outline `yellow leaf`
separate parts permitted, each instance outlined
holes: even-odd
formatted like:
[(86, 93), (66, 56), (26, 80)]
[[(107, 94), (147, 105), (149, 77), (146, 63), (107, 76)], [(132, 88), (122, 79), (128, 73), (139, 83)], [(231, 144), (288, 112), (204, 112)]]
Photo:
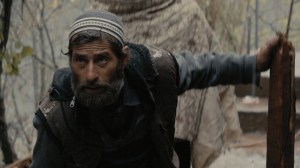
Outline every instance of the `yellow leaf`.
[(31, 56), (33, 52), (33, 48), (26, 46), (24, 46), (22, 52), (21, 53), (22, 57)]
[(14, 65), (18, 65), (20, 63), (21, 59), (21, 55), (18, 53), (12, 53), (11, 56), (12, 60), (12, 64)]
[(12, 66), (12, 70), (10, 74), (11, 75), (18, 75), (19, 69), (18, 64), (12, 64), (11, 68)]
[(12, 67), (10, 63), (9, 63), (7, 59), (3, 59), (2, 62), (2, 67), (5, 73), (6, 73), (10, 74), (12, 71)]
[(3, 59), (5, 55), (5, 54), (1, 49), (0, 51), (0, 59)]

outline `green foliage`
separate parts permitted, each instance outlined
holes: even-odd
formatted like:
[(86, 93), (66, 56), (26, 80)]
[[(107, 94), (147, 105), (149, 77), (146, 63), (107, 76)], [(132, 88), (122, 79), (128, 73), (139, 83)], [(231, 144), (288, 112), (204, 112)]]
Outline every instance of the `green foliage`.
[(3, 30), (2, 21), (0, 19), (0, 41), (1, 43), (4, 38), (3, 34)]
[(3, 36), (1, 32), (0, 34), (0, 41), (2, 41), (4, 37)]
[(2, 61), (2, 67), (4, 72), (10, 75), (18, 75), (19, 71), (19, 65), (22, 59), (26, 57), (31, 56), (33, 52), (33, 48), (28, 46), (23, 45), (21, 42), (18, 41), (14, 43), (14, 47), (13, 51), (9, 52), (6, 52), (0, 51), (0, 58)]

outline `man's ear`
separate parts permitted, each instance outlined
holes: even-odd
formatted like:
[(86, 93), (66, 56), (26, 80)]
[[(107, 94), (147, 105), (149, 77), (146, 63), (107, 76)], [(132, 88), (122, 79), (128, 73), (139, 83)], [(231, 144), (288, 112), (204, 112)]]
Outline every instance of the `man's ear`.
[(123, 69), (124, 69), (128, 63), (130, 58), (130, 50), (128, 46), (124, 46), (122, 49), (123, 55), (122, 61), (123, 59), (122, 63), (123, 61), (122, 68)]

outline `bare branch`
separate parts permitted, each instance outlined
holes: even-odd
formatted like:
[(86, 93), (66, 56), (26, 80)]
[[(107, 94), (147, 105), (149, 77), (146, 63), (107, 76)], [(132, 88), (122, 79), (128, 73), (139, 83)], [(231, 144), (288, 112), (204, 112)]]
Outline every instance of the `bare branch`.
[[(1, 27), (1, 31), (0, 33), (1, 33), (3, 37), (0, 41), (0, 49), (3, 50), (5, 49), (7, 42), (9, 33), (10, 21), (11, 13), (12, 1), (4, 1), (0, 2), (2, 3), (4, 7), (3, 8), (3, 13), (2, 11), (0, 16), (1, 18), (1, 23), (2, 23)], [(2, 70), (1, 71), (2, 73)]]
[(50, 18), (51, 20), (52, 15), (56, 13), (56, 11), (60, 10), (62, 8), (64, 1), (60, 1), (60, 4), (55, 8), (51, 11), (47, 18), (45, 18), (45, 20), (47, 23)]
[(26, 2), (24, 3), (26, 8), (27, 9), (32, 20), (35, 24), (37, 24), (35, 19), (35, 15), (33, 13), (28, 4), (28, 1), (24, 1)]
[(16, 127), (15, 129), (15, 134), (12, 141), (12, 144), (15, 145), (19, 132), (19, 131)]
[(48, 42), (50, 46), (51, 55), (52, 57), (52, 62), (54, 66), (55, 69), (58, 69), (58, 65), (56, 63), (54, 51), (53, 42), (52, 43), (51, 39), (47, 25), (45, 21), (45, 18), (44, 17), (40, 18), (42, 19), (43, 24), (47, 39)]
[(290, 23), (292, 15), (293, 7), (294, 0), (291, 0), (290, 8), (289, 13), (288, 21), (285, 36), (286, 34), (287, 39), (289, 34)]
[[(41, 98), (43, 93), (44, 93), (45, 87), (45, 82), (46, 76), (45, 78), (46, 69), (44, 65), (43, 64), (40, 68), (40, 89), (39, 94), (41, 94), (37, 97), (40, 99)], [(40, 46), (41, 56), (44, 60), (46, 57), (46, 50), (44, 37), (43, 28), (40, 26), (37, 28), (39, 33), (40, 38), (40, 42), (39, 44)], [(43, 0), (39, 2), (41, 3), (41, 9), (39, 11), (40, 18), (43, 18), (44, 16), (44, 8), (45, 10), (44, 0)]]
[[(16, 38), (18, 41), (21, 41), (21, 39), (15, 28), (15, 25), (11, 24), (11, 30), (10, 28), (11, 36), (12, 36)], [(13, 34), (12, 35), (12, 33), (13, 33)], [(14, 35), (15, 36), (13, 36), (13, 35)]]
[(236, 51), (236, 45), (234, 43), (234, 39), (231, 32), (228, 27), (226, 23), (225, 18), (224, 20), (222, 16), (219, 17), (221, 17), (220, 21), (221, 20), (222, 25), (224, 29), (223, 32), (224, 30), (224, 34), (225, 32), (227, 36), (226, 37), (228, 38), (228, 42), (229, 42), (231, 47), (233, 47), (233, 50)]
[[(24, 136), (27, 143), (27, 144), (31, 144), (32, 143), (31, 140), (27, 134), (24, 128), (23, 124), (23, 120), (21, 119), (21, 115), (20, 115), (16, 101), (16, 99), (15, 94), (13, 89), (12, 93), (12, 97), (15, 108), (15, 111), (19, 126)], [(27, 147), (28, 151), (31, 151), (31, 149), (28, 145)]]
[(40, 63), (44, 65), (50, 69), (53, 70), (54, 70), (56, 69), (52, 66), (48, 64), (40, 58), (35, 55), (32, 55), (32, 57)]
[(293, 31), (300, 31), (300, 30), (299, 26), (298, 28), (289, 27), (291, 28), (288, 30)]
[[(275, 32), (279, 30), (272, 24), (273, 20), (272, 22), (267, 21), (263, 18), (261, 14), (256, 16), (258, 17), (258, 19), (263, 23), (269, 26), (273, 32)], [(254, 11), (255, 9), (251, 7), (251, 10)]]

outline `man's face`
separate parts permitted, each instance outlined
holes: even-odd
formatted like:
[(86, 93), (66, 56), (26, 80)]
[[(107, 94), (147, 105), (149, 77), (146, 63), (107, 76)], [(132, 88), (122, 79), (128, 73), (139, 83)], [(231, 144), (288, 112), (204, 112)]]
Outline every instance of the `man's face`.
[(123, 80), (123, 70), (126, 63), (125, 59), (119, 59), (114, 53), (111, 48), (110, 44), (107, 42), (94, 41), (89, 43), (75, 46), (72, 50), (72, 56), (70, 61), (70, 65), (72, 70), (72, 84), (74, 93), (76, 98), (80, 103), (82, 105), (89, 108), (89, 109), (96, 110), (109, 105), (115, 102), (118, 98), (121, 87)]

